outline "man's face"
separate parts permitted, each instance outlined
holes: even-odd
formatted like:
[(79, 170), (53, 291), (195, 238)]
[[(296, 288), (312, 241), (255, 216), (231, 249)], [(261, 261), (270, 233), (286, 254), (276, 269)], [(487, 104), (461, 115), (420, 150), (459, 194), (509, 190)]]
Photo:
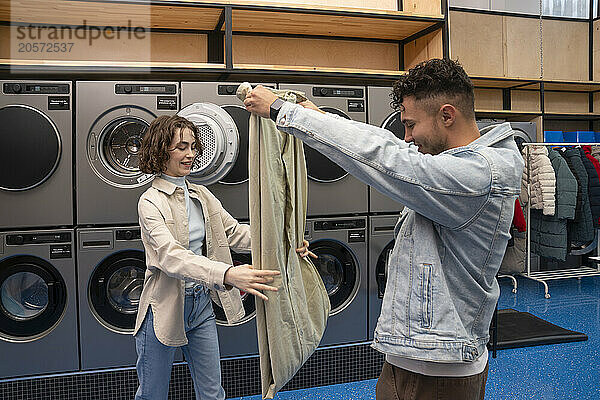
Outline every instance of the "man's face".
[(402, 104), (404, 108), (401, 114), (401, 120), (405, 127), (405, 135), (404, 140), (408, 142), (413, 142), (418, 148), (421, 153), (434, 155), (447, 150), (445, 132), (441, 130), (437, 120), (439, 112), (429, 113), (424, 106), (424, 102), (416, 100), (414, 96), (404, 98)]

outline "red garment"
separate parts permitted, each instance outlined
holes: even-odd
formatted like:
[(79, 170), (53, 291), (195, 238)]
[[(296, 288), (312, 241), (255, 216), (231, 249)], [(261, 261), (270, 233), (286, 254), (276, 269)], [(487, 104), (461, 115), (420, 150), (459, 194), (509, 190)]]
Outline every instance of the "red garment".
[(512, 224), (517, 228), (518, 232), (525, 232), (526, 230), (526, 221), (519, 201), (518, 198), (515, 200), (515, 204), (514, 213)]
[[(596, 158), (591, 155), (591, 146), (582, 146), (582, 150), (583, 149), (586, 156), (592, 163), (600, 179), (600, 163)], [(600, 216), (599, 219), (598, 224), (600, 224)]]

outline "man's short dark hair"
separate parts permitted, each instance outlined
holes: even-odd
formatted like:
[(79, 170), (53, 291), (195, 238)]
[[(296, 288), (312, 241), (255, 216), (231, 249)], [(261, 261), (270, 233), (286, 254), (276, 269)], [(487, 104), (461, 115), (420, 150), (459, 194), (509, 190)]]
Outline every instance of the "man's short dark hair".
[(200, 140), (198, 128), (190, 121), (185, 118), (175, 115), (169, 116), (163, 115), (156, 118), (150, 125), (142, 140), (139, 155), (139, 168), (143, 173), (159, 174), (165, 171), (167, 163), (170, 157), (169, 151), (174, 135), (178, 133), (182, 138), (184, 129), (188, 129), (192, 131), (194, 137), (195, 145), (198, 150), (197, 156), (201, 156), (203, 148)]
[(426, 107), (428, 112), (436, 112), (442, 104), (452, 104), (468, 118), (474, 118), (474, 94), (472, 82), (458, 61), (443, 59), (432, 59), (416, 65), (394, 83), (393, 87), (391, 104), (394, 109), (401, 111), (404, 98), (414, 96), (417, 101), (427, 101)]

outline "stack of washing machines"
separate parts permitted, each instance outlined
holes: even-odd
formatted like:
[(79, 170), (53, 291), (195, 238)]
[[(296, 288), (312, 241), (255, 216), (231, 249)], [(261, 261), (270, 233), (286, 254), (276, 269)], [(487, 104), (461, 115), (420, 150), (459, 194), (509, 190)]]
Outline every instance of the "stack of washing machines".
[[(195, 161), (189, 180), (207, 185), (236, 219), (248, 222), (248, 113), (235, 95), (239, 83), (226, 82), (56, 81), (2, 81), (0, 100), (0, 200), (3, 206), (0, 210), (0, 353), (12, 362), (0, 364), (0, 378), (118, 367), (135, 366), (136, 356), (132, 334), (146, 267), (137, 214), (137, 200), (150, 184), (152, 176), (140, 173), (138, 156), (141, 140), (154, 117), (179, 113), (197, 124), (205, 146), (204, 155)], [(385, 287), (387, 261), (393, 245), (393, 230), (402, 206), (359, 181), (324, 156), (305, 145), (308, 179), (308, 205), (305, 237), (319, 258), (314, 261), (328, 292), (332, 308), (321, 346), (359, 343), (372, 339)], [(404, 135), (399, 113), (390, 108), (390, 87), (339, 86), (311, 84), (280, 84), (278, 88), (301, 91), (322, 110), (353, 120), (381, 126), (402, 139)], [(222, 357), (257, 355), (254, 296), (243, 296), (246, 317), (234, 326), (227, 323), (222, 309), (215, 305)], [(519, 126), (525, 140), (535, 140), (535, 126)], [(251, 264), (250, 254), (233, 254), (235, 264)], [(277, 84), (262, 83), (275, 89)]]

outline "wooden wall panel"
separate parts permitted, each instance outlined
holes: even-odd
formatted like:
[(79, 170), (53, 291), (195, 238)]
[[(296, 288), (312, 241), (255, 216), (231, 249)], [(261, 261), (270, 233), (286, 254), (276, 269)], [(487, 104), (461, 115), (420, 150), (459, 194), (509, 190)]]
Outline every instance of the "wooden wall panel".
[(63, 60), (70, 61), (74, 60), (91, 61), (136, 61), (192, 62), (207, 62), (207, 35), (197, 34), (173, 33), (150, 33), (148, 38), (140, 45), (141, 41), (96, 39), (91, 46), (87, 39), (72, 38), (63, 43), (73, 43), (70, 52), (18, 52), (20, 46), (13, 46), (11, 52), (11, 37), (15, 37), (17, 27), (0, 26), (0, 59), (48, 60)]
[(288, 6), (308, 8), (319, 8), (323, 6), (333, 8), (352, 8), (378, 10), (393, 11), (398, 11), (398, 5), (397, 0), (234, 0), (232, 1), (219, 1), (219, 3), (226, 4), (230, 3), (235, 4), (263, 5), (270, 6)]
[(504, 66), (504, 76), (509, 77), (540, 78), (540, 52), (539, 29), (539, 20), (530, 18), (510, 17), (504, 17), (504, 22), (503, 27), (505, 59)]
[(374, 69), (379, 70), (399, 70), (398, 45), (394, 43), (387, 43), (337, 40), (247, 36), (235, 35), (233, 39), (233, 64), (250, 64), (322, 67)]
[(474, 92), (475, 94), (475, 110), (502, 110), (503, 106), (503, 97), (501, 89), (491, 89), (475, 88)]
[(600, 93), (594, 93), (594, 100), (593, 107), (594, 113), (596, 113), (600, 114)]
[(409, 43), (404, 46), (404, 68), (406, 71), (420, 62), (434, 58), (443, 58), (443, 50), (442, 31), (438, 30)]
[(573, 120), (569, 121), (565, 120), (544, 120), (544, 130), (570, 131), (574, 131), (581, 130), (585, 131), (589, 130), (588, 121), (581, 121)]
[(517, 111), (525, 111), (538, 112), (541, 110), (540, 103), (540, 95), (538, 91), (520, 90), (511, 90), (511, 109)]
[(544, 79), (579, 80), (589, 80), (588, 70), (589, 68), (589, 28), (587, 22), (558, 21), (559, 20), (543, 20), (543, 50), (544, 54), (543, 59)]
[(588, 93), (562, 92), (550, 92), (546, 91), (544, 95), (545, 112), (585, 113), (589, 113), (588, 102)]
[(450, 40), (451, 58), (459, 60), (469, 75), (494, 76), (504, 76), (504, 56), (502, 40), (503, 22), (503, 16), (471, 13), (456, 11), (450, 11)]
[(403, 0), (403, 11), (419, 14), (434, 15), (438, 15), (442, 13), (441, 8), (441, 0)]

